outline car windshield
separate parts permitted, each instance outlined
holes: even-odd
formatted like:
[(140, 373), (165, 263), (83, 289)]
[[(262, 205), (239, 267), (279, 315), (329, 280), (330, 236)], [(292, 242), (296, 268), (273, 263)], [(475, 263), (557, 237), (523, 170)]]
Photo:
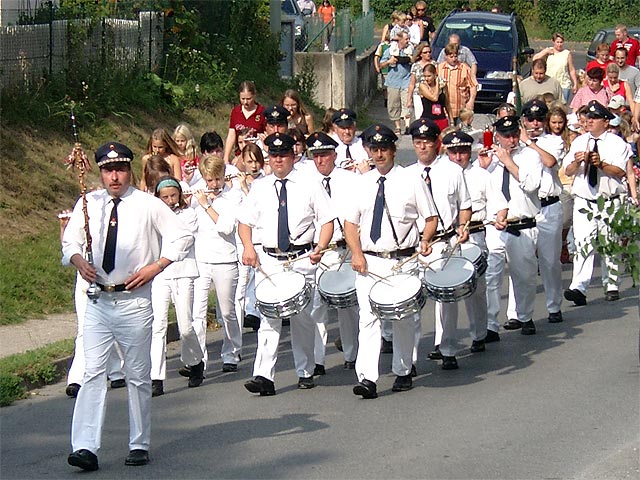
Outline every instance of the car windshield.
[(513, 48), (513, 38), (510, 24), (490, 22), (457, 20), (451, 20), (443, 25), (435, 44), (435, 46), (441, 48), (445, 47), (450, 35), (455, 33), (460, 36), (461, 44), (473, 50), (481, 51), (502, 52), (510, 52)]
[(281, 10), (283, 14), (294, 16), (298, 13), (297, 12), (293, 3), (294, 0), (282, 0), (281, 5)]

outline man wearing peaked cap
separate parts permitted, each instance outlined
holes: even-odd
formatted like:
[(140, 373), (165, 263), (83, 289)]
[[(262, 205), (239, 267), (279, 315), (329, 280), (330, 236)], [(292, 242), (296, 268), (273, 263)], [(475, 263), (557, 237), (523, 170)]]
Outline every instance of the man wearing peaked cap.
[[(625, 176), (628, 161), (632, 154), (628, 143), (616, 135), (608, 131), (609, 122), (613, 117), (606, 107), (594, 100), (587, 104), (587, 132), (574, 140), (564, 160), (566, 175), (575, 176), (572, 191), (574, 196), (573, 225), (576, 251), (574, 255), (572, 280), (569, 289), (565, 290), (564, 298), (578, 305), (586, 305), (586, 293), (593, 273), (594, 249), (591, 242), (596, 231), (598, 235), (608, 235), (609, 229), (610, 211), (615, 212), (621, 207), (621, 195), (627, 192), (622, 180)], [(604, 255), (603, 284), (606, 293), (605, 300), (614, 301), (619, 298), (618, 280), (619, 259)], [(597, 201), (604, 201), (604, 207), (601, 211), (597, 206)], [(590, 219), (590, 211), (596, 214)]]
[[(85, 232), (85, 218), (80, 200), (76, 205), (62, 240), (63, 264), (75, 266), (84, 280), (98, 285), (87, 305), (84, 320), (85, 381), (79, 392), (74, 409), (71, 436), (72, 452), (67, 459), (69, 464), (85, 470), (99, 469), (97, 456), (104, 417), (107, 374), (106, 369), (109, 353), (116, 342), (121, 346), (125, 359), (124, 365), (129, 391), (129, 446), (130, 452), (125, 461), (126, 465), (143, 465), (149, 462), (151, 407), (150, 351), (152, 328), (151, 281), (172, 262), (182, 260), (193, 244), (193, 236), (173, 212), (157, 198), (142, 192), (131, 185), (131, 162), (133, 155), (130, 149), (118, 142), (110, 142), (97, 149), (96, 156), (104, 189), (87, 194), (88, 227), (92, 235), (92, 256), (95, 263), (90, 263), (85, 259), (87, 243)], [(136, 238), (135, 246), (129, 241)]]
[(540, 202), (538, 195), (542, 173), (542, 162), (539, 154), (532, 149), (521, 146), (519, 118), (515, 116), (504, 116), (494, 123), (496, 134), (496, 142), (489, 149), (481, 150), (478, 158), (481, 166), (489, 170), (492, 187), (495, 191), (502, 192), (502, 196), (488, 197), (487, 204), (488, 218), (496, 223), (486, 227), (486, 238), (489, 255), (486, 273), (488, 318), (488, 336), (498, 339), (502, 279), (505, 263), (509, 261), (509, 270), (514, 287), (516, 319), (522, 324), (521, 334), (531, 335), (536, 333), (533, 317), (538, 264), (535, 254), (537, 234), (536, 217), (540, 209)]
[[(406, 260), (405, 267), (409, 270), (417, 266), (417, 260), (409, 258), (419, 249), (425, 256), (431, 252), (429, 244), (437, 225), (436, 212), (432, 199), (423, 181), (411, 175), (402, 167), (395, 164), (395, 157), (397, 136), (387, 126), (376, 124), (365, 129), (361, 136), (369, 154), (373, 160), (376, 168), (362, 175), (361, 180), (352, 189), (352, 198), (347, 206), (344, 228), (345, 239), (352, 253), (352, 267), (357, 273), (355, 285), (359, 308), (359, 343), (355, 367), (358, 383), (353, 389), (354, 394), (369, 399), (377, 397), (378, 366), (380, 353), (381, 319), (374, 314), (369, 299), (369, 293), (379, 277), (391, 275), (394, 267), (399, 261)], [(393, 352), (392, 371), (397, 376), (392, 391), (404, 391), (412, 388), (411, 376), (413, 360), (413, 350), (419, 313), (412, 313), (393, 323)], [(418, 218), (426, 219), (422, 231), (416, 224)]]
[(468, 148), (470, 153), (474, 141), (473, 137), (466, 133), (461, 131), (455, 130), (447, 134), (442, 138), (442, 142), (443, 146), (449, 150), (454, 150), (460, 148)]
[[(433, 247), (433, 252), (427, 262), (437, 260), (442, 255), (445, 248), (453, 246), (456, 242), (461, 243), (466, 242), (469, 235), (464, 227), (471, 219), (471, 201), (462, 170), (444, 156), (438, 157), (440, 128), (433, 121), (422, 118), (413, 122), (409, 128), (412, 138), (413, 147), (418, 161), (406, 169), (426, 185), (435, 203), (438, 221), (438, 226), (435, 236), (439, 241)], [(442, 368), (448, 370), (458, 368), (456, 357), (457, 349), (457, 324), (458, 318), (457, 303), (435, 302), (436, 335), (435, 350), (429, 357), (433, 358), (442, 357)], [(421, 337), (421, 322), (418, 322), (416, 339)], [(415, 350), (419, 347), (416, 341)], [(423, 221), (419, 219), (419, 227)]]
[[(346, 206), (350, 203), (354, 185), (359, 177), (354, 173), (335, 166), (337, 142), (324, 132), (314, 132), (306, 139), (307, 149), (315, 164), (313, 177), (329, 195), (331, 204), (335, 211), (334, 230), (330, 245), (334, 249), (326, 253), (322, 263), (334, 271), (344, 257), (345, 262), (340, 269), (346, 277), (355, 276), (351, 269), (350, 256), (344, 238), (344, 219)], [(313, 308), (311, 314), (316, 323), (315, 346), (314, 353), (316, 365), (314, 375), (324, 375), (325, 353), (327, 334), (326, 326), (330, 309), (336, 311), (340, 330), (345, 369), (354, 369), (357, 350), (358, 324), (358, 305), (337, 308), (325, 302), (317, 290), (313, 300)], [(336, 273), (332, 272), (324, 277), (322, 269), (318, 269), (317, 283), (320, 289), (329, 287), (329, 292), (335, 292), (335, 286), (331, 280)], [(318, 242), (319, 238), (315, 238), (314, 243)]]
[[(559, 168), (558, 159), (563, 152), (564, 142), (560, 136), (543, 133), (548, 111), (546, 103), (538, 99), (534, 99), (524, 104), (522, 111), (522, 125), (520, 141), (540, 155), (543, 167), (538, 195), (542, 207), (536, 218), (538, 233), (536, 242), (540, 277), (544, 288), (549, 322), (557, 323), (562, 321), (561, 305), (562, 301), (562, 287), (560, 254), (562, 247), (563, 208), (559, 198), (563, 188), (558, 175)], [(512, 282), (510, 282), (509, 304), (507, 310), (507, 321), (503, 328), (514, 330), (522, 327), (522, 323), (516, 318), (515, 301)]]
[[(272, 174), (254, 183), (242, 206), (239, 216), (238, 232), (244, 247), (242, 263), (259, 269), (256, 272), (256, 299), (273, 301), (273, 295), (269, 295), (275, 275), (284, 273), (285, 263), (307, 254), (304, 258), (292, 263), (292, 271), (304, 276), (306, 284), (315, 285), (316, 268), (331, 240), (335, 215), (330, 205), (328, 195), (318, 182), (294, 168), (294, 139), (287, 134), (275, 133), (265, 137)], [(258, 343), (253, 370), (254, 377), (245, 383), (245, 388), (250, 392), (266, 396), (275, 395), (275, 369), (283, 318), (271, 310), (259, 306), (264, 317), (258, 331)], [(311, 315), (311, 303), (290, 318), (293, 356), (300, 389), (309, 389), (315, 386), (313, 376), (315, 368), (314, 351), (315, 323)], [(260, 232), (261, 247), (254, 245), (254, 231)], [(288, 295), (292, 292), (279, 291), (272, 293)], [(267, 299), (260, 295), (267, 288)], [(291, 298), (279, 298), (284, 301)]]
[(337, 158), (336, 163), (337, 166), (355, 172), (364, 173), (369, 170), (368, 159), (368, 155), (363, 146), (362, 141), (359, 137), (356, 137), (356, 124), (357, 116), (355, 112), (346, 108), (341, 108), (333, 114), (332, 119), (338, 142), (336, 149)]
[(278, 125), (288, 125), (288, 119), (289, 114), (288, 110), (284, 107), (280, 105), (271, 105), (266, 107), (263, 113), (265, 120), (267, 124)]

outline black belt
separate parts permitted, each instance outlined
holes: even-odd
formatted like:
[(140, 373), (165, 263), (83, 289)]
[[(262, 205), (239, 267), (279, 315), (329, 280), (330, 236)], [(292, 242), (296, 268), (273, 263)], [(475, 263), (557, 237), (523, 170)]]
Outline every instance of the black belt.
[(431, 244), (432, 243), (436, 241), (445, 241), (450, 239), (454, 236), (456, 235), (456, 230), (452, 227), (449, 228), (445, 230), (437, 230), (431, 240)]
[(559, 196), (550, 196), (543, 199), (541, 199), (541, 206), (544, 207), (557, 203), (561, 200)]
[(413, 255), (416, 251), (415, 247), (411, 247), (409, 248), (401, 249), (393, 251), (383, 252), (365, 251), (362, 253), (382, 258), (391, 259), (395, 259), (401, 257), (409, 257)]
[(486, 230), (485, 225), (483, 221), (473, 221), (469, 223), (468, 230), (469, 234), (483, 232)]
[[(619, 198), (621, 196), (619, 195), (615, 195), (608, 198), (605, 198), (605, 201), (611, 201)], [(598, 199), (593, 200), (587, 199), (583, 199), (590, 203), (592, 203), (597, 204), (598, 200)]]
[(263, 251), (273, 257), (278, 258), (286, 258), (291, 259), (296, 258), (313, 248), (313, 245), (310, 243), (302, 245), (291, 245), (287, 251), (283, 251), (277, 248), (271, 248), (263, 246)]
[[(335, 241), (337, 242), (332, 242), (328, 244), (327, 248), (331, 248), (335, 247), (342, 248), (346, 248), (347, 245), (345, 240), (343, 239), (339, 240)], [(315, 243), (313, 244), (314, 248), (319, 244)]]
[(506, 232), (514, 235), (515, 236), (520, 236), (520, 230), (532, 228), (536, 226), (536, 222), (535, 218), (523, 218), (516, 220), (507, 222), (507, 226), (505, 230)]
[(108, 293), (121, 292), (127, 291), (126, 287), (124, 284), (112, 285), (105, 285), (98, 283), (95, 284), (103, 291)]

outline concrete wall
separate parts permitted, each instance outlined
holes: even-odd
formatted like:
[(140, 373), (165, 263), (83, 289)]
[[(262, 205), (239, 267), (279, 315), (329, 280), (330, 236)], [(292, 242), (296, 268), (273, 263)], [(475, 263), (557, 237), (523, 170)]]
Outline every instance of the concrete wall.
[(312, 62), (317, 85), (314, 101), (325, 108), (355, 108), (359, 105), (368, 103), (376, 89), (376, 78), (373, 60), (374, 48), (357, 57), (354, 47), (336, 53), (330, 52), (296, 52), (294, 56), (294, 75), (300, 73), (303, 69), (306, 60)]

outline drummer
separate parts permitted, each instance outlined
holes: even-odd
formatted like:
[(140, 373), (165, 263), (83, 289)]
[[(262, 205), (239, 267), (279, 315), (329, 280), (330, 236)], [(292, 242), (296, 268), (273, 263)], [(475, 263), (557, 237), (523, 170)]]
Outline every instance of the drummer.
[[(332, 238), (334, 214), (329, 203), (329, 197), (319, 182), (307, 178), (294, 169), (294, 139), (285, 134), (275, 133), (266, 137), (264, 144), (268, 147), (272, 174), (255, 183), (243, 203), (239, 217), (239, 235), (244, 247), (242, 263), (258, 268), (255, 281), (259, 288), (260, 281), (274, 281), (271, 277), (275, 274), (284, 271), (287, 264), (292, 270), (305, 276), (307, 282), (313, 285), (315, 281), (316, 265), (322, 258), (322, 251), (327, 248)], [(254, 378), (244, 384), (248, 391), (265, 396), (276, 395), (274, 380), (278, 347), (283, 319), (264, 316), (258, 331), (258, 346), (253, 370)], [(315, 326), (310, 314), (311, 308), (311, 303), (305, 309), (291, 318), (291, 342), (299, 389), (309, 389), (314, 387), (314, 342)], [(257, 252), (252, 240), (256, 230), (262, 242), (262, 248)], [(316, 225), (320, 226), (317, 245), (313, 247)]]
[[(359, 346), (356, 361), (356, 371), (358, 383), (353, 389), (354, 394), (369, 399), (377, 397), (378, 364), (380, 354), (381, 322), (373, 313), (369, 300), (369, 293), (378, 279), (392, 274), (395, 265), (413, 255), (417, 248), (424, 255), (431, 253), (430, 241), (437, 227), (436, 211), (430, 194), (424, 182), (418, 177), (410, 175), (404, 168), (395, 164), (397, 136), (386, 125), (374, 124), (363, 131), (361, 137), (376, 168), (362, 175), (361, 180), (352, 187), (352, 200), (347, 206), (344, 228), (346, 241), (352, 253), (352, 267), (358, 274), (355, 283), (359, 306)], [(392, 370), (396, 377), (392, 391), (405, 391), (412, 388), (411, 368), (416, 324), (419, 320), (419, 314), (412, 314), (392, 323), (394, 341)], [(419, 217), (426, 218), (426, 225), (421, 233), (415, 222)], [(417, 261), (413, 260), (405, 263), (406, 270), (416, 269)]]
[[(501, 192), (494, 192), (491, 188), (488, 172), (476, 163), (472, 164), (470, 161), (472, 148), (474, 141), (473, 137), (464, 132), (454, 131), (444, 136), (442, 140), (448, 159), (462, 168), (471, 199), (472, 209), (471, 219), (468, 230), (469, 234), (468, 243), (475, 245), (486, 255), (487, 251), (484, 222), (487, 218), (486, 205), (488, 196), (502, 195)], [(477, 278), (476, 290), (468, 297), (464, 299), (467, 315), (469, 319), (472, 342), (470, 349), (472, 353), (485, 352), (485, 343), (495, 341), (494, 337), (488, 336), (487, 322), (486, 281), (484, 274)], [(439, 344), (437, 338), (435, 344)]]
[(487, 208), (488, 214), (496, 220), (492, 225), (487, 225), (486, 238), (489, 254), (486, 275), (487, 289), (488, 329), (493, 332), (492, 337), (499, 339), (499, 327), (498, 316), (500, 308), (502, 275), (504, 271), (505, 261), (509, 263), (509, 270), (513, 284), (517, 320), (521, 323), (521, 335), (532, 335), (536, 333), (536, 328), (532, 318), (534, 310), (538, 265), (536, 255), (536, 243), (537, 235), (536, 216), (540, 211), (540, 200), (538, 196), (542, 173), (542, 161), (540, 155), (533, 149), (520, 143), (520, 126), (518, 116), (504, 116), (494, 123), (497, 142), (487, 149), (480, 151), (478, 159), (481, 166), (489, 171), (491, 184), (495, 190), (500, 190), (508, 206), (508, 210), (503, 209), (504, 201), (488, 199)]
[[(433, 197), (435, 204), (439, 228), (433, 238), (438, 241), (434, 246), (434, 252), (429, 261), (441, 256), (437, 253), (447, 254), (448, 248), (467, 241), (469, 237), (467, 224), (471, 217), (471, 201), (462, 169), (444, 157), (438, 157), (440, 129), (436, 123), (428, 119), (420, 118), (412, 123), (409, 128), (418, 162), (408, 167), (412, 174), (421, 179), (426, 185)], [(456, 357), (457, 343), (456, 334), (457, 328), (458, 310), (456, 302), (438, 302), (435, 307), (436, 331), (436, 340), (442, 360), (442, 369), (451, 370), (458, 368)], [(416, 327), (421, 332), (421, 326), (419, 321)], [(421, 337), (417, 333), (416, 340)]]
[[(307, 151), (313, 159), (316, 169), (314, 177), (319, 184), (326, 190), (337, 217), (334, 221), (334, 232), (329, 246), (336, 248), (325, 254), (322, 263), (329, 268), (333, 269), (345, 262), (350, 262), (350, 255), (344, 239), (344, 219), (345, 207), (351, 200), (351, 195), (354, 183), (359, 179), (358, 175), (347, 170), (335, 167), (337, 142), (324, 132), (314, 132), (306, 138)], [(344, 357), (344, 369), (355, 369), (358, 335), (358, 305), (330, 310), (337, 310), (337, 314)], [(315, 365), (314, 375), (325, 375), (324, 361), (327, 338), (327, 325), (330, 307), (321, 298), (317, 290), (313, 300), (313, 309), (311, 314), (316, 323), (315, 348)], [(317, 242), (318, 238), (313, 239)]]

